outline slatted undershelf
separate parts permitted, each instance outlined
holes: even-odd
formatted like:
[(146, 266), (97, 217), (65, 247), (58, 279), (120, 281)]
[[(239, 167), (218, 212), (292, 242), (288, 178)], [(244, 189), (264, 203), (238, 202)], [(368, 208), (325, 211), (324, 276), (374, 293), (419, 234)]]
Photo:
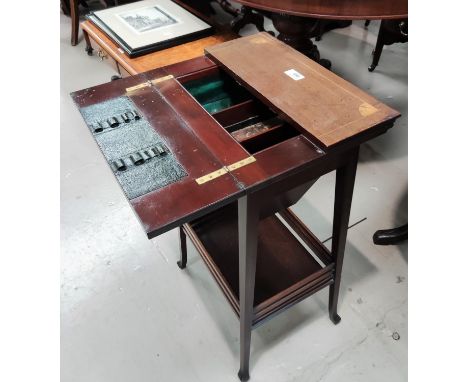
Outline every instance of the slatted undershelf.
[[(315, 259), (279, 218), (273, 215), (259, 222), (257, 262), (254, 299), (254, 310), (253, 327), (261, 322), (333, 283), (333, 273), (334, 265), (329, 251), (289, 209), (279, 213), (282, 217), (315, 254), (319, 261)], [(239, 317), (239, 270), (237, 204), (234, 203), (183, 226), (186, 235), (190, 238), (233, 308)]]

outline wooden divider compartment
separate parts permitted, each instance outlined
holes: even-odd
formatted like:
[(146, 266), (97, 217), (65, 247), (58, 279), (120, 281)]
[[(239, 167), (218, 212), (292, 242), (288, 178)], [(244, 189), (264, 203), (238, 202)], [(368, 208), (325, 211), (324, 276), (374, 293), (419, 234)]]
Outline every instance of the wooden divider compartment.
[(189, 75), (178, 78), (179, 81), (184, 87), (210, 114), (214, 114), (229, 107), (243, 102), (252, 98), (249, 92), (228, 75), (216, 67), (193, 73)]
[[(257, 264), (254, 299), (254, 326), (325, 287), (333, 283), (333, 262), (329, 252), (312, 233), (305, 228), (297, 217), (287, 209), (284, 213), (290, 228), (274, 215), (261, 220), (259, 227)], [(233, 308), (239, 316), (239, 283), (237, 203), (234, 203), (183, 226), (184, 231), (190, 238)], [(309, 247), (309, 252), (290, 231), (294, 229)], [(310, 251), (316, 252), (317, 259), (312, 256)]]
[(253, 96), (243, 87), (218, 67), (212, 67), (177, 78), (178, 80), (187, 91), (211, 114), (213, 118), (231, 134), (236, 141), (252, 154), (300, 134), (297, 130), (279, 118), (274, 112)]

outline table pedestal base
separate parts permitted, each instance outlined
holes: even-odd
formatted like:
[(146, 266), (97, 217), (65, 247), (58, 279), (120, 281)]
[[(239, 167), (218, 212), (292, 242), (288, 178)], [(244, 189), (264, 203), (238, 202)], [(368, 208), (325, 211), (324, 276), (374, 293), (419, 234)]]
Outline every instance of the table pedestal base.
[[(320, 58), (320, 54), (316, 45), (311, 40), (311, 38), (319, 36), (323, 33), (320, 21), (312, 18), (295, 16), (282, 13), (275, 13), (257, 10), (251, 8), (243, 5), (238, 16), (231, 21), (231, 28), (237, 34), (246, 24), (254, 24), (260, 32), (265, 31), (264, 26), (264, 15), (271, 18), (274, 26), (279, 31), (278, 39), (304, 54), (328, 69), (332, 68), (329, 60)], [(267, 32), (274, 36), (273, 32), (269, 31)]]
[(274, 26), (279, 32), (278, 39), (299, 51), (328, 69), (332, 68), (329, 60), (321, 58), (317, 46), (312, 42), (311, 38), (319, 34), (319, 20), (305, 17), (294, 16), (282, 13), (272, 13), (271, 16)]
[(253, 24), (256, 26), (257, 30), (261, 32), (265, 31), (264, 26), (264, 15), (258, 12), (254, 12), (253, 9), (245, 6), (242, 6), (238, 14), (231, 22), (231, 28), (234, 33), (238, 34), (243, 27), (248, 24)]

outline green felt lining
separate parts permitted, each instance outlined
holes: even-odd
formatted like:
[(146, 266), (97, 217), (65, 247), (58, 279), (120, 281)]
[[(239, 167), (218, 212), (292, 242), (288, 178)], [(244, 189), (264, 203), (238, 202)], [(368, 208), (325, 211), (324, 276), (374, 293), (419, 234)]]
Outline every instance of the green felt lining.
[(187, 82), (183, 85), (189, 93), (211, 114), (213, 114), (245, 100), (249, 97), (249, 93), (243, 88), (230, 78), (225, 76), (217, 75)]

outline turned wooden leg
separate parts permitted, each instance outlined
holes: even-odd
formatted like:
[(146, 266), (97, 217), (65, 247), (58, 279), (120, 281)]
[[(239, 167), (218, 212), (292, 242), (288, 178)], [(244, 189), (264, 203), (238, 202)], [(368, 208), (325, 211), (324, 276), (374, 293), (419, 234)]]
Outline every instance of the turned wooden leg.
[(408, 19), (400, 19), (396, 20), (382, 20), (380, 25), (379, 30), (376, 46), (373, 52), (373, 58), (372, 63), (367, 69), (372, 72), (375, 69), (379, 62), (380, 58), (384, 45), (390, 45), (399, 42), (403, 43), (408, 41)]
[(239, 240), (239, 288), (240, 310), (240, 369), (237, 375), (241, 381), (247, 381), (249, 378), (249, 371), (250, 349), (253, 314), (255, 279), (257, 253), (258, 225), (259, 220), (258, 203), (252, 196), (248, 195), (238, 200), (238, 218)]
[(281, 41), (289, 45), (299, 51), (328, 69), (332, 68), (329, 60), (319, 58), (321, 57), (316, 45), (311, 40), (314, 31), (319, 31), (317, 25), (319, 21), (316, 19), (296, 16), (280, 13), (272, 13), (271, 16), (273, 24), (280, 34), (276, 37)]
[(335, 263), (334, 283), (330, 286), (329, 297), (329, 314), (330, 318), (334, 324), (338, 324), (341, 319), (337, 313), (337, 308), (342, 269), (343, 260), (346, 242), (347, 232), (350, 214), (353, 191), (357, 165), (359, 148), (356, 148), (350, 155), (349, 162), (344, 166), (337, 169), (336, 175), (334, 211), (333, 223), (332, 246), (331, 252)]
[(88, 32), (87, 31), (83, 29), (83, 33), (84, 37), (86, 43), (85, 50), (89, 56), (92, 56), (93, 54), (93, 50), (89, 36)]
[(225, 0), (216, 0), (216, 1), (221, 7), (224, 11), (230, 14), (235, 17), (236, 17), (239, 15), (239, 11), (231, 5), (229, 1)]
[(187, 252), (186, 235), (184, 231), (182, 226), (179, 227), (180, 243), (180, 248), (181, 256), (179, 261), (177, 261), (177, 266), (178, 264), (179, 268), (183, 269), (186, 267), (187, 259)]
[(350, 26), (353, 22), (350, 20), (334, 20), (320, 19), (318, 22), (317, 27), (315, 28), (313, 36), (315, 36), (315, 41), (320, 41), (322, 38), (323, 34), (330, 31), (334, 29), (343, 28)]
[(66, 16), (70, 16), (70, 13), (69, 2), (65, 0), (60, 0), (60, 3), (62, 11)]
[(316, 27), (318, 31), (316, 36), (315, 37), (315, 41), (320, 41), (322, 38), (323, 34), (325, 31), (325, 25), (327, 21), (325, 20), (318, 20), (317, 23), (317, 27)]
[(264, 26), (264, 19), (263, 15), (253, 11), (250, 7), (242, 6), (240, 11), (238, 15), (231, 22), (231, 27), (234, 32), (237, 33), (247, 24), (254, 24), (258, 30), (261, 32), (265, 31)]
[(77, 45), (78, 41), (78, 37), (79, 17), (78, 0), (70, 0), (70, 10), (72, 27), (71, 36), (71, 45), (73, 46)]
[(385, 33), (384, 26), (383, 28), (384, 21), (381, 21), (377, 40), (375, 48), (372, 54), (373, 54), (373, 59), (371, 65), (367, 69), (371, 72), (375, 69), (379, 62), (382, 51), (384, 46)]

